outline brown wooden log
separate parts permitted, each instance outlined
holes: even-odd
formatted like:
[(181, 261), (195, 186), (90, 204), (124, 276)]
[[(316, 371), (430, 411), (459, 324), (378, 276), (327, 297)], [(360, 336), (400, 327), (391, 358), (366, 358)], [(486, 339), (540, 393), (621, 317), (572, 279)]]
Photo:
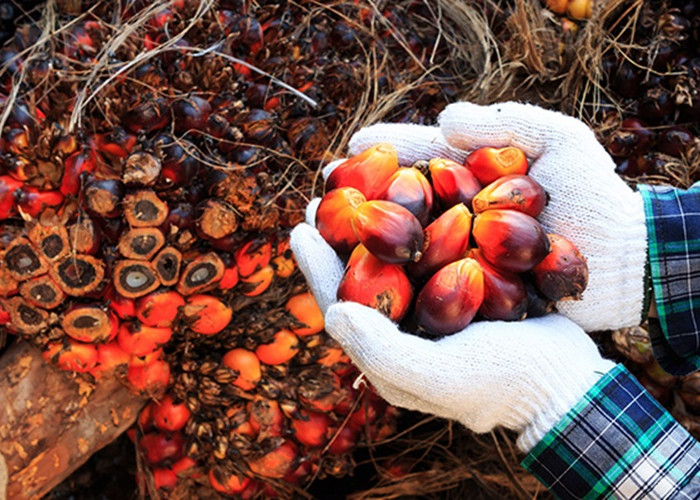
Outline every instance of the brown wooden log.
[(46, 494), (81, 465), (95, 452), (110, 443), (134, 422), (145, 400), (133, 394), (113, 377), (108, 375), (94, 385), (69, 373), (60, 371), (45, 362), (38, 351), (24, 342), (17, 342), (0, 359), (0, 451), (6, 462), (9, 479), (6, 495), (8, 499), (36, 499)]

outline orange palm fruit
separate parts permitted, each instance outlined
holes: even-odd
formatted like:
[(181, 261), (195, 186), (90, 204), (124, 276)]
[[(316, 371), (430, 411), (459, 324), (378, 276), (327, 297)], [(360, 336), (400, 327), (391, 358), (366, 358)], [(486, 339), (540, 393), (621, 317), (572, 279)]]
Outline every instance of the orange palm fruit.
[(187, 304), (184, 309), (185, 316), (191, 321), (190, 328), (196, 332), (205, 335), (210, 335), (218, 333), (228, 326), (233, 316), (233, 312), (231, 308), (219, 299), (213, 296), (204, 294), (198, 294), (187, 297)]
[(332, 420), (325, 414), (302, 409), (297, 416), (290, 421), (297, 441), (306, 446), (311, 447), (319, 447), (326, 444), (330, 436), (329, 432)]
[(532, 270), (536, 285), (546, 298), (555, 301), (570, 299), (579, 300), (588, 282), (588, 269), (585, 257), (583, 257), (577, 247), (569, 240), (560, 235), (547, 234), (551, 247), (551, 252), (538, 264)]
[(503, 176), (514, 174), (526, 175), (528, 168), (528, 163), (524, 152), (517, 148), (513, 147), (496, 148), (488, 147), (484, 147), (476, 150), (469, 154), (464, 164), (478, 180), (484, 185), (488, 184)]
[(223, 277), (219, 283), (219, 289), (223, 290), (227, 290), (231, 289), (237, 285), (239, 281), (238, 267), (234, 264), (231, 264), (224, 269)]
[(272, 254), (272, 246), (268, 236), (258, 236), (249, 240), (236, 250), (234, 255), (238, 271), (240, 277), (247, 277), (260, 270), (269, 264)]
[(346, 268), (338, 290), (338, 300), (353, 301), (374, 308), (395, 322), (399, 322), (408, 311), (413, 295), (411, 283), (400, 265), (387, 263), (382, 261), (370, 253), (364, 245), (358, 245), (351, 255)]
[(242, 348), (237, 348), (227, 352), (222, 359), (222, 363), (229, 368), (238, 372), (238, 377), (232, 383), (236, 386), (246, 391), (254, 389), (260, 381), (261, 375), (261, 368), (259, 358), (252, 352)]
[(132, 298), (126, 298), (119, 294), (114, 288), (110, 288), (106, 295), (110, 308), (118, 315), (120, 319), (130, 319), (136, 317), (136, 313), (135, 300)]
[(284, 363), (292, 359), (299, 350), (299, 339), (289, 330), (283, 329), (276, 332), (271, 343), (259, 345), (255, 352), (261, 362), (270, 365), (275, 365)]
[(343, 187), (352, 187), (358, 190), (369, 200), (378, 198), (385, 188), (388, 181), (399, 167), (397, 153), (392, 144), (382, 143), (374, 146), (355, 156), (348, 159), (333, 170), (326, 181), (326, 187), (327, 191)]
[(154, 395), (164, 391), (170, 382), (170, 369), (168, 363), (162, 360), (158, 360), (146, 365), (137, 365), (129, 364), (127, 372), (127, 379), (132, 389), (140, 393), (150, 395)]
[(550, 243), (544, 230), (537, 220), (524, 213), (513, 210), (506, 210), (494, 209), (475, 215), (472, 230), (472, 234), (485, 259), (498, 268), (503, 270), (517, 273), (528, 271), (544, 259), (550, 250)]
[(290, 297), (285, 305), (286, 311), (295, 319), (299, 326), (294, 325), (289, 329), (298, 336), (304, 336), (313, 335), (322, 331), (324, 327), (324, 322), (323, 315), (313, 295), (309, 292), (303, 292)]
[(575, 19), (587, 19), (591, 17), (594, 0), (569, 0), (567, 11), (568, 15)]
[(283, 433), (286, 420), (284, 413), (282, 411), (278, 402), (274, 400), (261, 397), (256, 397), (254, 400), (249, 402), (246, 406), (247, 411), (249, 415), (249, 422), (253, 433), (257, 436), (259, 441), (267, 437), (279, 437)]
[(131, 366), (141, 366), (153, 363), (153, 362), (158, 360), (163, 359), (163, 348), (161, 347), (152, 352), (141, 356), (135, 355), (131, 355), (128, 364)]
[(166, 395), (159, 401), (154, 403), (151, 412), (154, 424), (159, 430), (169, 432), (178, 431), (182, 429), (190, 418), (190, 411), (184, 403), (175, 403), (171, 395)]
[(42, 354), (45, 360), (54, 362), (61, 370), (84, 373), (94, 369), (97, 364), (98, 358), (97, 350), (95, 344), (86, 344), (70, 339), (65, 342), (56, 342), (48, 344), (46, 349)]
[(546, 0), (546, 5), (555, 13), (561, 15), (565, 14), (569, 0)]
[(381, 195), (381, 199), (399, 204), (411, 212), (420, 222), (423, 225), (427, 224), (428, 220), (433, 204), (433, 190), (427, 178), (416, 167), (405, 167), (397, 170), (389, 180), (386, 188)]
[(430, 275), (449, 263), (460, 259), (464, 257), (468, 249), (471, 230), (472, 215), (466, 205), (460, 203), (447, 210), (425, 228), (425, 236), (427, 247), (419, 261), (408, 263), (407, 270), (412, 277), (421, 277)]
[(327, 192), (320, 202), (316, 214), (316, 227), (323, 238), (339, 254), (349, 254), (359, 241), (353, 230), (351, 222), (358, 207), (367, 200), (365, 196), (357, 189), (350, 187), (343, 187)]
[(250, 297), (254, 297), (262, 294), (269, 288), (273, 281), (275, 276), (275, 269), (270, 265), (266, 265), (266, 266), (250, 275), (241, 279), (240, 281), (241, 285), (240, 290), (243, 295)]
[(483, 301), (484, 295), (484, 284), (483, 271), (476, 260), (469, 258), (465, 258), (446, 265), (431, 277), (417, 296), (415, 307), (415, 315), (419, 327), (428, 333), (436, 336), (451, 334), (463, 329), (472, 321)]
[(296, 446), (292, 441), (286, 440), (279, 446), (257, 459), (248, 461), (249, 468), (254, 473), (269, 478), (279, 479), (284, 477), (286, 473), (295, 467), (298, 456), (298, 451)]
[(375, 256), (388, 263), (406, 263), (412, 261), (417, 261), (421, 258), (424, 247), (424, 235), (422, 227), (417, 218), (405, 208), (395, 203), (382, 200), (372, 200), (361, 204), (356, 210), (351, 222), (353, 230), (359, 241)]
[(443, 208), (447, 209), (459, 203), (463, 203), (468, 206), (471, 206), (471, 202), (475, 195), (483, 188), (475, 176), (468, 169), (452, 160), (438, 158), (430, 160), (429, 165), (431, 180), (435, 195)]
[(543, 187), (530, 176), (513, 174), (502, 177), (489, 184), (476, 195), (472, 201), (472, 206), (475, 213), (479, 213), (492, 209), (510, 209), (520, 211), (536, 218), (547, 204), (547, 195)]
[(507, 321), (520, 320), (525, 318), (528, 306), (528, 295), (524, 282), (517, 274), (499, 270), (487, 262), (478, 249), (473, 249), (468, 253), (468, 257), (475, 259), (482, 268), (484, 284), (484, 299), (478, 311), (484, 318), (491, 320), (503, 320)]
[(96, 345), (98, 357), (96, 366), (89, 372), (98, 379), (103, 375), (112, 371), (118, 367), (123, 366), (128, 364), (131, 356), (122, 349), (116, 340), (113, 341)]
[(243, 492), (247, 488), (251, 481), (248, 477), (232, 473), (231, 474), (220, 472), (215, 469), (210, 469), (208, 477), (211, 485), (218, 492), (227, 495), (235, 495)]
[(286, 237), (277, 244), (276, 251), (276, 255), (272, 260), (272, 264), (276, 275), (281, 278), (287, 278), (291, 276), (295, 270), (297, 266), (294, 256), (289, 243), (289, 237)]
[(121, 324), (117, 337), (117, 340), (121, 348), (126, 352), (135, 356), (144, 356), (156, 351), (162, 345), (168, 342), (172, 336), (173, 330), (169, 327), (153, 327), (136, 322), (130, 322), (126, 321)]
[(174, 290), (162, 289), (137, 299), (135, 304), (136, 316), (143, 324), (156, 327), (171, 327), (179, 313), (180, 309), (185, 303), (184, 297)]

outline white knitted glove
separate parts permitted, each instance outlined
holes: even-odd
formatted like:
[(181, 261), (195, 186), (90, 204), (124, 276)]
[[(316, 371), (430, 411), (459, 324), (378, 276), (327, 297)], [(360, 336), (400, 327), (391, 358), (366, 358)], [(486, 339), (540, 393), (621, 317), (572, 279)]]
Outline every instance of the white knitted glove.
[[(587, 259), (589, 270), (589, 282), (581, 301), (564, 301), (557, 304), (558, 310), (588, 331), (610, 329), (638, 325), (641, 320), (644, 297), (644, 274), (647, 246), (645, 219), (642, 197), (632, 190), (616, 175), (614, 162), (584, 123), (572, 117), (530, 105), (509, 102), (487, 106), (464, 103), (449, 104), (439, 117), (440, 128), (400, 124), (379, 124), (362, 129), (350, 140), (349, 153), (353, 156), (379, 142), (390, 142), (397, 148), (401, 164), (409, 164), (417, 160), (441, 155), (462, 163), (469, 151), (484, 146), (499, 147), (514, 146), (523, 150), (532, 162), (529, 174), (542, 185), (550, 195), (550, 202), (538, 218), (547, 231), (559, 234), (573, 241)], [(337, 162), (323, 171), (326, 177)]]
[(337, 303), (336, 295), (343, 271), (343, 263), (315, 229), (307, 224), (300, 224), (292, 232), (291, 245), (299, 265), (325, 315), (325, 329), (333, 336), (386, 400), (394, 405), (457, 420), (476, 432), (486, 432), (499, 425), (520, 432), (518, 447), (528, 452), (614, 363), (601, 358), (595, 345), (581, 328), (563, 316), (554, 314), (520, 322), (476, 322), (460, 332), (435, 342), (401, 332), (394, 323), (375, 310), (353, 302)]

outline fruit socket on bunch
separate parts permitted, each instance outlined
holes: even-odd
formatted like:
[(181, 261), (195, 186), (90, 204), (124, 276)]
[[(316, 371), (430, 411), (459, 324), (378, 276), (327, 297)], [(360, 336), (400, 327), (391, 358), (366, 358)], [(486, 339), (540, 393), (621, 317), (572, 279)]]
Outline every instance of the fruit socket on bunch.
[(476, 317), (488, 320), (519, 320), (552, 312), (556, 301), (580, 298), (589, 278), (586, 260), (573, 243), (560, 235), (547, 233), (536, 219), (547, 203), (548, 195), (540, 184), (527, 174), (529, 167), (525, 154), (517, 148), (481, 148), (471, 152), (463, 165), (448, 159), (436, 158), (417, 162), (410, 166), (399, 166), (396, 150), (389, 144), (379, 144), (343, 162), (327, 178), (328, 191), (319, 204), (316, 216), (316, 226), (322, 236), (346, 261), (346, 268), (338, 290), (338, 299), (357, 302), (374, 308), (409, 330), (434, 336), (447, 335), (463, 329)]

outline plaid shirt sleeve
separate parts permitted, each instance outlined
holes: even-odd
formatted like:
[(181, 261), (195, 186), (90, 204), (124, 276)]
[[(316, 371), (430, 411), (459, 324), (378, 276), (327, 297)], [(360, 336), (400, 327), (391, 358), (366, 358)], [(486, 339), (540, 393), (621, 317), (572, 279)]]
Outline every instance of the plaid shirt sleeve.
[(564, 499), (622, 498), (627, 499), (700, 499), (700, 444), (657, 403), (622, 365), (618, 365), (600, 379), (584, 396), (527, 455), (522, 464), (558, 497)]
[(649, 331), (655, 355), (660, 364), (666, 371), (675, 375), (684, 375), (700, 369), (700, 182), (686, 191), (667, 186), (640, 185), (638, 189), (644, 201), (648, 239), (648, 249), (650, 272), (656, 306), (659, 318), (658, 323), (651, 321)]

